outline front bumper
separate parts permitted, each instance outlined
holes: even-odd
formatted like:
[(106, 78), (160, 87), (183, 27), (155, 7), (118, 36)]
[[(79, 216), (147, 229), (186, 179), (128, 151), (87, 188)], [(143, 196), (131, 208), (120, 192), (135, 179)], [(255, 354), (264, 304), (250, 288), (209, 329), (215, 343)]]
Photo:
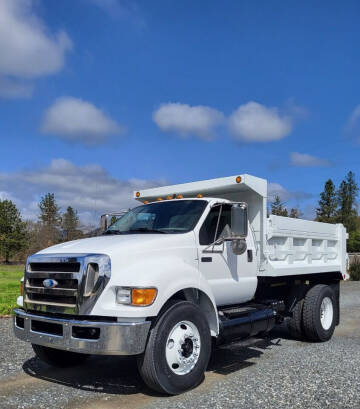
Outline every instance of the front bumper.
[(63, 350), (89, 354), (116, 355), (134, 355), (141, 354), (145, 349), (147, 338), (151, 323), (150, 321), (134, 322), (105, 322), (46, 317), (39, 315), (28, 313), (20, 309), (14, 309), (14, 333), (19, 339), (36, 344)]

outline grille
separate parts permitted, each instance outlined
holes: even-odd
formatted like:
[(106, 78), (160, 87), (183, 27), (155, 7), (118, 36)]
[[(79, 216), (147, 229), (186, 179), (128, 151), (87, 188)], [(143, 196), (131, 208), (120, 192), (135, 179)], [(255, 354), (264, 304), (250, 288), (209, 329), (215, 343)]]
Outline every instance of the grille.
[[(29, 263), (25, 281), (25, 301), (29, 309), (58, 312), (62, 311), (67, 312), (76, 312), (78, 304), (79, 293), (79, 289), (81, 282), (81, 266), (80, 262), (34, 262)], [(54, 281), (55, 285), (48, 289), (44, 284), (45, 279), (50, 279)]]

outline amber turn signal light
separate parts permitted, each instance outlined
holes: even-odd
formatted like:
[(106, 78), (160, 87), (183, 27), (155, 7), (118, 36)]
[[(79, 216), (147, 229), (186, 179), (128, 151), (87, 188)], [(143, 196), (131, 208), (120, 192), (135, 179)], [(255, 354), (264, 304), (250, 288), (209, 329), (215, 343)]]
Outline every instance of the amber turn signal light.
[(146, 306), (151, 305), (154, 301), (156, 297), (158, 291), (154, 288), (146, 288), (142, 289), (138, 288), (133, 288), (132, 290), (131, 299), (131, 303), (132, 305), (141, 306)]

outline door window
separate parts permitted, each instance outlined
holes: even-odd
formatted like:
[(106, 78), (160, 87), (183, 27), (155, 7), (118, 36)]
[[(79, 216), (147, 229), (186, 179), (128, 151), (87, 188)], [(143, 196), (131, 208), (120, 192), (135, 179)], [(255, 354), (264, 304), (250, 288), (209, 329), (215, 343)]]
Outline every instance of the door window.
[[(225, 204), (223, 205), (216, 206), (211, 209), (200, 230), (199, 235), (199, 239), (200, 245), (210, 245), (219, 238), (224, 229), (226, 225), (231, 226), (231, 204)], [(218, 225), (218, 229), (216, 235), (216, 231), (217, 223)], [(219, 219), (220, 215), (220, 220)]]

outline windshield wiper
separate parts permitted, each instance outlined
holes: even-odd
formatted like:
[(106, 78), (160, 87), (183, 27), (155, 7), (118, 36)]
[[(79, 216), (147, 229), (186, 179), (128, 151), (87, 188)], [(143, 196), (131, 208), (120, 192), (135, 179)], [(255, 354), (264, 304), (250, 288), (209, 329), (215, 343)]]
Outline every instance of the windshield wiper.
[(120, 235), (125, 233), (118, 230), (108, 230), (104, 232), (103, 235)]
[(166, 232), (164, 231), (153, 229), (142, 228), (138, 228), (136, 229), (131, 229), (127, 231), (133, 233), (141, 232), (139, 233), (151, 233), (166, 234)]

